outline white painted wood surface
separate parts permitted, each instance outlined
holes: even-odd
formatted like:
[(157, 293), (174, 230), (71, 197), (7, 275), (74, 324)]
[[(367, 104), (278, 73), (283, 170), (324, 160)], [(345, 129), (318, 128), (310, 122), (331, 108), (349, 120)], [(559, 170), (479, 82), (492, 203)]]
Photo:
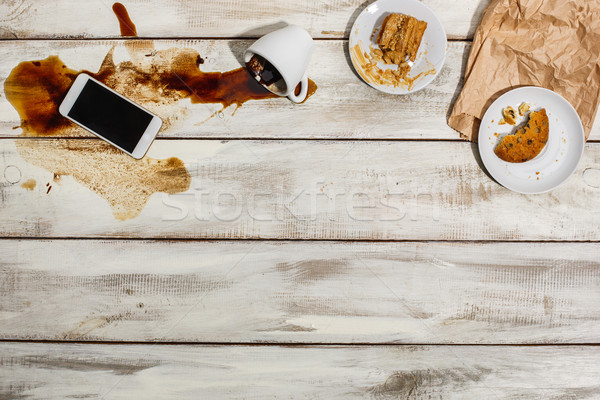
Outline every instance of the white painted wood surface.
[[(93, 150), (103, 148), (100, 140), (78, 140), (64, 141), (32, 139), (2, 139), (0, 154), (0, 169), (20, 170), (20, 181), (12, 185), (1, 176), (0, 236), (52, 237), (230, 238), (410, 240), (600, 240), (600, 214), (595, 211), (600, 193), (600, 145), (592, 143), (586, 146), (583, 158), (574, 175), (561, 187), (542, 195), (521, 195), (503, 188), (489, 178), (477, 163), (473, 145), (465, 142), (309, 141), (245, 141), (169, 140), (155, 141), (148, 156), (160, 160), (176, 155), (185, 162), (191, 176), (190, 191), (171, 195), (155, 193), (137, 217), (124, 221), (115, 219), (107, 201), (69, 176), (67, 172), (77, 173), (88, 160), (94, 160), (97, 174), (109, 173), (111, 163), (99, 164)], [(48, 156), (66, 157), (76, 150), (78, 165), (64, 164), (61, 182), (53, 183), (53, 172), (39, 167)], [(137, 185), (145, 178), (135, 175), (122, 187), (116, 183), (110, 189), (126, 200), (139, 194)], [(27, 142), (28, 163), (24, 161), (14, 145)], [(20, 186), (29, 178), (39, 183), (33, 192)], [(47, 183), (54, 188), (47, 194)]]
[[(236, 106), (230, 106), (219, 115), (207, 119), (223, 107), (219, 104), (190, 104), (189, 99), (176, 103), (158, 104), (154, 99), (142, 104), (163, 118), (170, 126), (160, 132), (159, 137), (278, 138), (394, 138), (459, 139), (459, 134), (447, 126), (446, 120), (450, 105), (461, 84), (462, 65), (470, 47), (463, 42), (450, 42), (446, 65), (433, 84), (422, 91), (406, 97), (383, 94), (364, 84), (354, 72), (347, 57), (347, 41), (317, 41), (308, 73), (318, 86), (317, 92), (305, 103), (297, 105), (284, 98), (247, 102), (235, 112)], [(22, 61), (40, 60), (52, 55), (59, 55), (66, 65), (77, 70), (97, 71), (110, 48), (116, 45), (115, 58), (116, 63), (130, 59), (122, 41), (0, 41), (0, 88), (13, 69)], [(237, 40), (175, 41), (155, 41), (156, 49), (193, 48), (206, 60), (200, 67), (205, 72), (233, 70), (242, 66), (239, 59), (252, 41)], [(0, 99), (0, 137), (21, 135), (21, 129), (12, 129), (20, 125), (19, 115), (3, 95)], [(80, 134), (89, 135), (83, 129)]]
[(584, 243), (381, 243), (232, 241), (188, 241), (0, 240), (0, 337), (7, 339), (36, 340), (304, 343), (594, 343), (600, 340), (600, 244)]
[[(355, 0), (333, 0), (329, 1), (311, 0), (298, 1), (290, 0), (265, 1), (257, 0), (232, 1), (222, 0), (158, 0), (150, 1), (122, 0), (136, 26), (139, 37), (258, 37), (286, 24), (296, 24), (306, 28), (314, 38), (348, 38), (351, 27), (359, 12), (373, 1)], [(102, 38), (119, 36), (119, 25), (111, 8), (114, 1), (102, 0), (62, 0), (58, 2), (49, 2), (42, 0), (13, 0), (0, 2), (0, 38), (13, 39), (40, 38)], [(482, 12), (490, 0), (454, 0), (450, 8), (445, 0), (424, 0), (425, 4), (438, 14), (450, 38), (463, 39), (472, 37)]]
[[(382, 95), (361, 82), (350, 65), (346, 46), (351, 24), (368, 1), (181, 1), (124, 1), (141, 37), (154, 39), (156, 49), (193, 47), (205, 58), (204, 72), (237, 69), (244, 49), (256, 38), (289, 22), (306, 27), (318, 41), (308, 73), (320, 88), (305, 104), (295, 105), (284, 99), (246, 102), (233, 116), (233, 106), (205, 122), (201, 122), (221, 106), (179, 103), (155, 111), (173, 122), (149, 151), (152, 158), (181, 157), (192, 175), (191, 190), (178, 195), (154, 194), (138, 218), (116, 221), (106, 200), (65, 173), (55, 182), (52, 171), (44, 168), (44, 159), (65, 144), (80, 152), (83, 162), (99, 140), (13, 139), (20, 134), (18, 115), (0, 92), (0, 237), (0, 352), (0, 399), (134, 398), (459, 399), (591, 399), (600, 397), (600, 349), (598, 344), (600, 253), (599, 240), (600, 146), (590, 142), (577, 172), (564, 186), (545, 195), (524, 196), (509, 192), (492, 181), (478, 165), (476, 151), (445, 123), (459, 88), (471, 37), (488, 0), (424, 0), (440, 17), (451, 40), (446, 65), (428, 89), (405, 97)], [(116, 62), (129, 58), (120, 34), (110, 1), (0, 1), (0, 87), (17, 63), (59, 55), (70, 68), (96, 70), (110, 48), (116, 46)], [(277, 239), (273, 240), (133, 240), (140, 238)], [(82, 341), (145, 342), (149, 344), (75, 343)], [(15, 145), (34, 149), (25, 161)], [(597, 122), (589, 139), (600, 140), (600, 128)], [(31, 191), (21, 185), (32, 178), (38, 184)], [(524, 343), (555, 344), (550, 346), (517, 346)], [(127, 198), (133, 188), (118, 187)], [(345, 242), (352, 239), (380, 240), (376, 242)], [(65, 341), (71, 343), (42, 343), (38, 340)], [(220, 345), (193, 345), (189, 342), (216, 343)], [(97, 168), (100, 175), (112, 166)]]
[[(459, 134), (448, 126), (446, 122), (454, 100), (462, 86), (461, 78), (470, 47), (466, 42), (450, 42), (445, 66), (432, 84), (422, 91), (406, 96), (396, 96), (380, 93), (362, 82), (354, 72), (347, 55), (347, 41), (317, 41), (308, 73), (318, 86), (317, 92), (305, 103), (297, 105), (286, 99), (272, 99), (247, 102), (234, 113), (235, 106), (228, 107), (219, 115), (206, 119), (222, 108), (220, 104), (191, 104), (186, 100), (174, 104), (158, 105), (154, 102), (143, 104), (169, 122), (170, 126), (160, 132), (159, 137), (172, 138), (228, 138), (371, 139), (429, 139), (460, 140)], [(97, 71), (110, 48), (116, 45), (115, 58), (116, 63), (131, 59), (121, 41), (0, 41), (0, 87), (4, 87), (4, 82), (10, 73), (20, 62), (44, 59), (51, 55), (58, 55), (71, 69)], [(233, 70), (241, 66), (239, 59), (251, 42), (247, 40), (155, 40), (156, 49), (191, 48), (199, 52), (206, 61), (201, 67), (204, 72)], [(14, 137), (21, 134), (20, 123), (19, 115), (4, 96), (0, 96), (0, 137)], [(590, 140), (600, 140), (600, 123), (596, 122), (590, 136)], [(80, 135), (90, 135), (81, 129)]]
[(190, 346), (43, 344), (2, 343), (0, 348), (0, 394), (9, 399), (21, 398), (36, 399), (59, 398), (159, 399), (166, 398), (239, 399), (529, 399), (595, 399), (600, 391), (600, 348), (587, 346), (560, 347), (509, 347), (503, 346), (481, 347), (362, 346), (342, 347), (302, 346), (298, 347)]

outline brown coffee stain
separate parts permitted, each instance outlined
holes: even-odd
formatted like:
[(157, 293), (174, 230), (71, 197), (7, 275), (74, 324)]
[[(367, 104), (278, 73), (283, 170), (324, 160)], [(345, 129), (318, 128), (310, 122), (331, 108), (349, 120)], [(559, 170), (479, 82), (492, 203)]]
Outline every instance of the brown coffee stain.
[(119, 22), (121, 35), (123, 37), (136, 37), (137, 33), (136, 26), (130, 18), (127, 10), (122, 4), (117, 2), (113, 4), (112, 9), (116, 16)]
[(51, 56), (43, 60), (22, 62), (13, 69), (4, 83), (4, 91), (7, 99), (17, 111), (21, 119), (21, 126), (24, 136), (43, 136), (61, 134), (78, 135), (74, 124), (59, 114), (58, 108), (64, 96), (79, 72), (69, 68), (56, 56)]
[[(116, 65), (113, 58), (114, 46), (107, 54), (97, 72), (72, 70), (55, 55), (42, 60), (20, 62), (11, 72), (4, 84), (4, 91), (8, 100), (19, 113), (23, 136), (92, 136), (88, 132), (76, 126), (58, 113), (58, 108), (76, 76), (83, 71), (114, 90), (161, 117), (164, 130), (173, 124), (181, 110), (177, 103), (184, 99), (190, 99), (191, 103), (219, 103), (224, 108), (234, 105), (236, 109), (247, 101), (279, 97), (265, 89), (243, 68), (222, 72), (204, 72), (198, 67), (205, 62), (196, 50), (174, 48), (156, 51), (152, 41), (132, 40), (123, 43), (131, 58)], [(49, 145), (45, 142), (33, 142), (16, 140), (17, 148), (27, 162), (46, 169), (57, 175), (69, 175), (108, 201), (116, 218), (123, 220), (136, 217), (154, 192), (178, 193), (188, 191), (192, 178), (181, 160), (177, 158), (158, 160), (147, 157), (138, 161), (103, 142), (96, 140), (75, 142), (71, 140), (56, 140)], [(137, 36), (136, 28), (122, 3), (114, 3), (113, 10), (119, 21), (122, 37)], [(308, 97), (316, 92), (317, 85), (309, 80)]]
[[(205, 61), (196, 50), (175, 48), (155, 51), (153, 41), (131, 40), (124, 43), (131, 59), (115, 65), (113, 58), (114, 47), (109, 51), (97, 72), (73, 70), (67, 67), (58, 56), (50, 56), (43, 60), (25, 61), (15, 67), (5, 82), (4, 89), (8, 100), (19, 113), (24, 134), (30, 136), (80, 136), (89, 134), (68, 121), (58, 113), (58, 108), (70, 86), (79, 73), (87, 73), (114, 90), (160, 116), (164, 122), (163, 128), (168, 128), (178, 116), (177, 102), (189, 98), (192, 103), (217, 103), (226, 108), (232, 105), (238, 107), (250, 100), (259, 100), (279, 97), (264, 88), (243, 68), (222, 72), (203, 72), (199, 67)], [(120, 23), (128, 27), (135, 26), (130, 22), (126, 9), (118, 2), (113, 7)], [(317, 86), (310, 78), (307, 99), (316, 92)], [(121, 34), (127, 35), (136, 33), (134, 29)]]
[[(188, 190), (191, 182), (191, 178), (182, 160), (178, 158), (158, 159), (147, 157), (137, 160), (109, 144), (95, 140), (55, 139), (51, 140), (16, 140), (15, 144), (20, 155), (29, 163), (40, 166), (61, 176), (70, 175), (79, 183), (98, 194), (108, 202), (116, 219), (125, 220), (136, 217), (142, 210), (153, 193), (160, 192), (173, 194)], [(49, 191), (52, 186), (47, 186)]]
[(34, 190), (37, 184), (36, 180), (34, 179), (28, 179), (28, 180), (21, 184), (21, 187), (27, 190), (32, 191)]
[[(431, 68), (414, 76), (407, 76), (396, 75), (397, 71), (389, 69), (382, 69), (377, 66), (377, 61), (366, 51), (362, 48), (362, 41), (360, 41), (350, 49), (350, 55), (356, 68), (357, 73), (368, 83), (376, 85), (382, 85), (392, 87), (402, 87), (409, 91), (413, 89), (415, 83), (419, 78), (436, 74), (436, 68)], [(373, 51), (371, 46), (371, 52)]]
[[(308, 86), (306, 98), (301, 102), (301, 104), (305, 102), (315, 93), (318, 88), (315, 82), (313, 81), (309, 78), (308, 81)], [(295, 92), (295, 94), (297, 97), (300, 93), (301, 89), (300, 84), (296, 87)]]
[[(17, 150), (28, 163), (41, 167), (53, 173), (54, 181), (58, 181), (62, 175), (71, 175), (78, 182), (87, 187), (108, 201), (116, 219), (123, 220), (134, 218), (139, 214), (153, 193), (164, 192), (172, 194), (187, 191), (191, 183), (191, 176), (180, 159), (174, 158), (159, 160), (146, 157), (142, 160), (136, 160), (117, 149), (99, 140), (79, 141), (56, 139), (49, 145), (45, 142), (21, 140), (15, 140)], [(4, 88), (7, 99), (20, 114), (23, 136), (81, 136), (89, 134), (72, 123), (58, 113), (58, 108), (64, 96), (79, 72), (69, 68), (56, 56), (51, 56), (43, 60), (22, 62), (14, 68), (5, 82)], [(128, 74), (117, 74), (111, 51), (97, 74), (90, 73), (93, 77), (102, 78), (103, 83), (118, 82), (124, 87), (125, 84), (119, 80), (129, 78)], [(46, 193), (50, 193), (52, 187), (48, 185)]]

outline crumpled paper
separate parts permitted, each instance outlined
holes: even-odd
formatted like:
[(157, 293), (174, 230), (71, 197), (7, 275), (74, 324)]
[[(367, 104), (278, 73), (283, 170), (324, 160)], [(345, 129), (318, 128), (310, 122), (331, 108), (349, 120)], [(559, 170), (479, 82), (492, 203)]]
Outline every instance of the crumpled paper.
[(581, 119), (587, 140), (600, 102), (600, 0), (493, 0), (483, 14), (481, 22), (475, 34), (465, 73), (465, 83), (448, 120), (448, 125), (457, 130), (468, 140), (477, 141), (480, 121), (487, 109), (496, 98), (514, 88), (522, 86), (538, 86), (553, 90), (568, 100), (577, 111)]

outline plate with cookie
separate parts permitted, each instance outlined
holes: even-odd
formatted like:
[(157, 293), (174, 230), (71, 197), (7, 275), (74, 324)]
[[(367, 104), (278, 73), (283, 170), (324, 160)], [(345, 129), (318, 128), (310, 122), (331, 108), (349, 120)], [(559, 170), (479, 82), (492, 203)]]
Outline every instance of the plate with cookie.
[(503, 186), (513, 191), (525, 194), (534, 194), (547, 192), (557, 187), (568, 179), (574, 172), (582, 156), (585, 142), (585, 135), (581, 121), (576, 111), (568, 101), (558, 94), (548, 89), (537, 87), (521, 87), (510, 91), (497, 98), (486, 111), (479, 128), (478, 145), (482, 161), (490, 175)]
[(349, 46), (350, 58), (357, 73), (365, 82), (374, 88), (383, 92), (402, 95), (412, 93), (422, 89), (434, 80), (442, 68), (445, 60), (447, 43), (446, 35), (443, 25), (433, 11), (418, 0), (378, 0), (368, 5), (359, 15), (350, 31)]

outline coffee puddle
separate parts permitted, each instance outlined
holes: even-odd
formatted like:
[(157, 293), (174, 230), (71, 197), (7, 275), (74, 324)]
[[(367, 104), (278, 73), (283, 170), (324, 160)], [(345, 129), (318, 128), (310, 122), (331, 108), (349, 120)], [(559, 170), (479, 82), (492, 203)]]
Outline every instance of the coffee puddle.
[[(21, 62), (11, 72), (4, 85), (5, 96), (21, 116), (22, 136), (92, 136), (58, 114), (58, 107), (73, 81), (80, 72), (85, 72), (113, 89), (160, 116), (164, 122), (163, 128), (170, 126), (178, 115), (165, 115), (164, 111), (184, 99), (190, 99), (191, 103), (219, 103), (224, 108), (235, 105), (236, 109), (248, 100), (258, 100), (278, 97), (265, 89), (243, 68), (222, 72), (203, 72), (200, 68), (204, 61), (198, 52), (192, 49), (155, 50), (152, 41), (133, 40), (124, 43), (131, 60), (115, 64), (113, 57), (114, 47), (109, 51), (97, 72), (72, 70), (55, 55), (42, 60)], [(156, 192), (176, 193), (188, 191), (192, 178), (181, 160), (177, 158), (158, 160), (147, 157), (139, 161), (99, 140), (76, 140), (58, 139), (50, 142), (15, 140), (19, 152), (26, 161), (59, 175), (69, 175), (108, 201), (115, 217), (122, 220), (133, 218), (139, 214), (152, 194)], [(136, 28), (123, 5), (115, 3), (113, 10), (119, 21), (122, 36), (137, 36)], [(316, 84), (309, 81), (309, 98), (317, 90)]]
[(153, 193), (160, 192), (175, 194), (189, 189), (191, 178), (182, 160), (178, 158), (158, 159), (147, 157), (137, 161), (119, 150), (106, 143), (95, 140), (56, 139), (50, 141), (24, 140), (15, 140), (17, 149), (23, 158), (28, 162), (54, 172), (55, 176), (70, 175), (77, 181), (102, 197), (109, 203), (115, 218), (121, 220), (134, 219), (142, 210)]
[(4, 91), (7, 99), (20, 115), (21, 120), (22, 136), (46, 136), (62, 134), (79, 136), (83, 132), (68, 120), (59, 114), (58, 109), (61, 101), (79, 72), (69, 68), (56, 56), (51, 56), (44, 60), (23, 62), (13, 69), (4, 84)]

